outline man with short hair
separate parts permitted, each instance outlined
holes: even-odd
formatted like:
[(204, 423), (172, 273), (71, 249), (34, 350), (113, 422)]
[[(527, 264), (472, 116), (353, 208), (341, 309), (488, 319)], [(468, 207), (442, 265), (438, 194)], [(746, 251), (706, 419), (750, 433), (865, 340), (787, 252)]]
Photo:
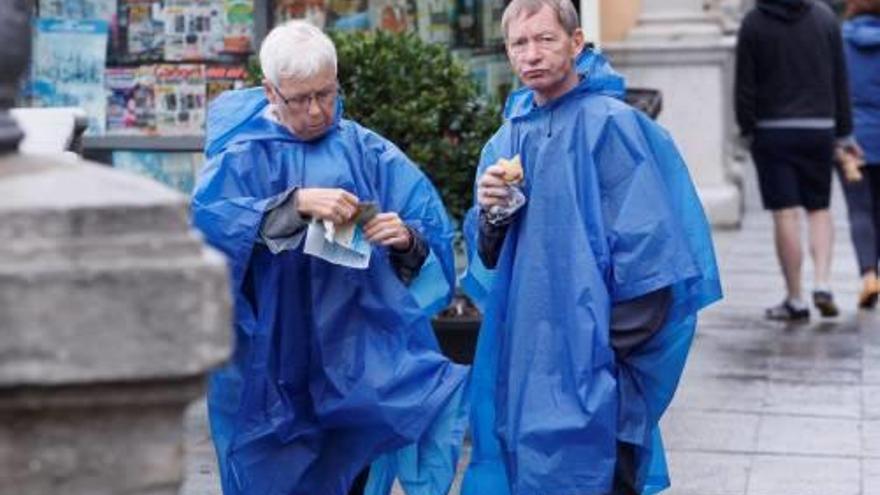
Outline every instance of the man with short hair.
[(212, 376), (208, 398), (212, 435), (216, 447), (225, 495), (345, 495), (358, 474), (379, 456), (408, 445), (425, 445), (442, 456), (418, 455), (420, 480), (436, 495), (443, 495), (451, 482), (455, 464), (455, 415), (462, 400), (466, 368), (452, 364), (439, 353), (428, 318), (448, 302), (454, 281), (450, 222), (437, 192), (423, 173), (395, 146), (377, 134), (343, 118), (336, 77), (336, 51), (330, 39), (318, 29), (302, 21), (293, 21), (271, 30), (260, 49), (260, 60), (265, 76), (264, 87), (224, 93), (209, 108), (206, 149), (207, 163), (200, 175), (192, 202), (194, 223), (229, 260), (235, 305), (236, 351), (230, 364)]
[(758, 178), (763, 206), (772, 213), (775, 247), (785, 283), (786, 295), (780, 303), (765, 310), (765, 317), (773, 320), (794, 321), (810, 319), (809, 307), (803, 296), (801, 273), (804, 255), (801, 243), (801, 220), (805, 215), (809, 232), (809, 250), (814, 266), (813, 303), (823, 317), (834, 317), (839, 313), (830, 285), (834, 235), (834, 226), (830, 208), (833, 161), (836, 146), (860, 157), (861, 150), (852, 138), (852, 116), (842, 38), (837, 19), (825, 3), (808, 0), (758, 0), (756, 6), (744, 18), (737, 41), (735, 92), (736, 114), (741, 133), (749, 143)]
[(708, 225), (685, 165), (667, 133), (641, 113), (622, 102), (624, 83), (600, 54), (586, 47), (571, 0), (513, 0), (504, 12), (502, 24), (509, 61), (525, 87), (511, 95), (506, 106), (504, 124), (484, 148), (476, 180), (476, 204), (467, 217), (470, 265), (462, 283), (485, 312), (472, 374), (474, 447), (462, 495), (626, 495), (657, 492), (669, 485), (657, 422), (674, 394), (694, 332), (697, 311), (722, 296)]

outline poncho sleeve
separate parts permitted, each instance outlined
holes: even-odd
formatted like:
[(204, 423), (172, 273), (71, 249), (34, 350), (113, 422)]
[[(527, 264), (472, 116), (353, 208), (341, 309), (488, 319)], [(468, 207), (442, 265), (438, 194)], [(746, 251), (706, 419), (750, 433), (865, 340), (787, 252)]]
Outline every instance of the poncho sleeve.
[(209, 245), (224, 253), (229, 265), (232, 291), (236, 298), (237, 320), (246, 327), (254, 322), (254, 314), (250, 304), (242, 297), (241, 288), (246, 274), (254, 245), (257, 241), (264, 213), (286, 198), (288, 187), (272, 179), (279, 174), (271, 174), (273, 164), (261, 146), (244, 144), (232, 147), (228, 150), (209, 159), (198, 178), (191, 202), (192, 223), (201, 231)]
[(681, 218), (676, 214), (670, 201), (670, 192), (664, 180), (661, 159), (674, 160), (673, 166), (684, 166), (677, 153), (662, 157), (654, 153), (634, 111), (628, 111), (609, 116), (593, 154), (600, 182), (602, 212), (611, 259), (609, 291), (614, 302), (629, 300), (671, 285), (680, 280), (696, 276), (698, 272), (693, 254), (688, 244)]

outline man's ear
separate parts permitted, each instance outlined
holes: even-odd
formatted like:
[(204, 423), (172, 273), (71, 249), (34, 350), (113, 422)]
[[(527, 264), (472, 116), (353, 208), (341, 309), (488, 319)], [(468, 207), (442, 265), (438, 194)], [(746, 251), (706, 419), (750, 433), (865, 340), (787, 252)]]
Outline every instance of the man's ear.
[(575, 55), (579, 55), (583, 50), (585, 43), (585, 34), (581, 28), (576, 28), (573, 33), (571, 37)]
[(265, 92), (266, 96), (270, 103), (274, 105), (278, 105), (278, 96), (275, 90), (273, 84), (269, 80), (264, 78), (262, 82), (262, 85)]

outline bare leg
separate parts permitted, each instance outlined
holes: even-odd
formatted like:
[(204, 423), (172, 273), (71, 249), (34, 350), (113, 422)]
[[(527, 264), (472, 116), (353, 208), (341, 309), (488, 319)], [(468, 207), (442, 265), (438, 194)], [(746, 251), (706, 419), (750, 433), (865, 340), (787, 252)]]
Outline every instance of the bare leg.
[(811, 256), (814, 264), (815, 276), (815, 287), (824, 290), (830, 290), (830, 274), (832, 258), (832, 252), (834, 237), (834, 230), (833, 221), (829, 209), (824, 209), (808, 212), (809, 231)]
[(803, 258), (800, 235), (800, 216), (798, 208), (787, 208), (773, 211), (775, 242), (777, 255), (785, 280), (788, 300), (801, 300), (801, 267)]

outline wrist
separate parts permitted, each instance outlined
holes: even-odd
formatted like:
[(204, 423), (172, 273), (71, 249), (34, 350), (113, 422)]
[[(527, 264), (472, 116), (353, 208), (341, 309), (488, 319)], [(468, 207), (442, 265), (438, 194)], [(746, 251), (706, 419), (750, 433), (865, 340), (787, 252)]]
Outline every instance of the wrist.
[(409, 226), (405, 226), (406, 234), (406, 241), (398, 245), (393, 245), (391, 246), (394, 251), (400, 253), (406, 253), (412, 250), (414, 246), (414, 235), (412, 231)]
[(309, 212), (307, 208), (307, 201), (304, 200), (303, 193), (302, 189), (298, 189), (293, 192), (293, 202), (294, 208), (301, 216), (306, 217), (310, 216)]

